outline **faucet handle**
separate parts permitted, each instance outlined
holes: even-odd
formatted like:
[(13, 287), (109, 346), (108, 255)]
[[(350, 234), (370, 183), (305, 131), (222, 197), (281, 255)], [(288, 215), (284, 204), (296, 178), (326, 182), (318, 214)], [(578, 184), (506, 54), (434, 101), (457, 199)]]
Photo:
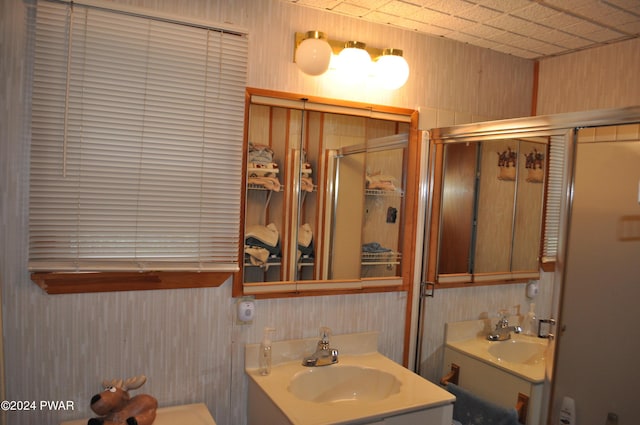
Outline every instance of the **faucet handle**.
[(500, 309), (502, 310), (499, 310), (499, 318), (497, 322), (496, 323), (496, 329), (503, 328), (508, 326), (508, 318), (509, 310), (504, 309)]
[(319, 332), (320, 339), (321, 339), (323, 343), (328, 343), (332, 333), (331, 329), (323, 326), (324, 327), (320, 327)]
[(328, 350), (330, 345), (329, 340), (331, 336), (331, 329), (327, 327), (320, 327), (319, 334), (320, 332), (320, 339), (317, 344), (317, 350)]

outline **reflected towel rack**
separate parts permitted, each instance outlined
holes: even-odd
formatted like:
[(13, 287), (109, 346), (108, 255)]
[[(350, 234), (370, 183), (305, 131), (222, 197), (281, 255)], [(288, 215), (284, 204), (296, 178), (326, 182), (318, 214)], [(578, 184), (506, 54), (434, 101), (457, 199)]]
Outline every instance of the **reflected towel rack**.
[[(523, 425), (527, 425), (527, 420), (529, 401), (529, 396), (526, 395), (519, 392), (517, 398), (515, 409), (516, 409), (519, 423)], [(440, 381), (440, 385), (445, 386), (449, 383), (459, 385), (460, 370), (460, 366), (454, 363), (451, 363), (451, 369), (449, 373), (442, 377)]]
[(460, 368), (457, 364), (453, 363), (451, 365), (451, 371), (443, 377), (441, 378), (440, 383), (441, 385), (445, 386), (449, 383), (452, 383), (458, 385), (459, 376)]

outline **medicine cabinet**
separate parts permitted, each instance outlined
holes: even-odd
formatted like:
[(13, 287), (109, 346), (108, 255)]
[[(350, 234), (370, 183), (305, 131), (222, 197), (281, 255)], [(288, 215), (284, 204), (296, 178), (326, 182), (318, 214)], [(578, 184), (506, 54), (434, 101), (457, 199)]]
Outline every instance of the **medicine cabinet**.
[(346, 102), (249, 88), (247, 92), (245, 132), (245, 190), (242, 208), (243, 232), (239, 249), (240, 272), (234, 282), (234, 295), (286, 295), (357, 291), (407, 290), (413, 262), (405, 261), (415, 239), (415, 218), (410, 215), (415, 208), (417, 161), (417, 113), (412, 110)]
[(464, 283), (523, 281), (539, 278), (540, 252), (543, 227), (543, 207), (545, 195), (545, 179), (548, 162), (549, 137), (519, 137), (487, 139), (476, 141), (448, 139), (437, 139), (438, 131), (434, 131), (431, 146), (433, 162), (432, 167), (433, 190), (431, 226), (431, 255), (429, 259), (429, 281), (445, 284), (459, 284)]

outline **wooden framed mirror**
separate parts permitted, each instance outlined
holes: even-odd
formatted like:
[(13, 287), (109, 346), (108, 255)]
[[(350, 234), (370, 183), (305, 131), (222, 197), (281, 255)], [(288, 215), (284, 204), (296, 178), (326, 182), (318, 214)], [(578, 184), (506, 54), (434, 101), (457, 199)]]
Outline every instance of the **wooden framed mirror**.
[(407, 290), (414, 265), (403, 261), (406, 254), (414, 252), (416, 187), (417, 159), (417, 112), (412, 110), (332, 100), (249, 88), (247, 92), (245, 132), (245, 196), (242, 208), (243, 231), (239, 257), (242, 270), (235, 280), (234, 295), (289, 295), (352, 291)]

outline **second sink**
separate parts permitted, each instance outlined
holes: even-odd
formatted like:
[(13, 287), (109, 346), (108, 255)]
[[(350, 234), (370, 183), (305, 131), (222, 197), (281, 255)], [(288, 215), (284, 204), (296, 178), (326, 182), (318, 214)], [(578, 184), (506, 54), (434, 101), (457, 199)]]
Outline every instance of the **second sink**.
[(546, 348), (546, 344), (531, 342), (520, 340), (511, 339), (511, 340), (495, 343), (490, 346), (488, 350), (490, 354), (501, 360), (514, 363), (529, 364), (534, 364), (544, 360), (544, 356)]
[(291, 380), (288, 389), (293, 395), (302, 400), (322, 403), (354, 400), (367, 401), (376, 401), (384, 399), (400, 391), (401, 383), (396, 377), (389, 373), (376, 369), (351, 365), (338, 365), (328, 367), (307, 369), (296, 374)]

